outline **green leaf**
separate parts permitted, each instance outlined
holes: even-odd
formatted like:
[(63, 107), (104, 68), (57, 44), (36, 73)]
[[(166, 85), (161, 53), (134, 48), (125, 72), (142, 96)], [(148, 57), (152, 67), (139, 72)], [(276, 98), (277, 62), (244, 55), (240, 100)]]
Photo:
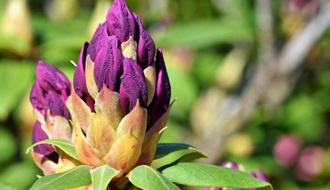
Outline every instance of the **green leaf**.
[(180, 184), (192, 186), (204, 186), (215, 187), (238, 188), (246, 189), (251, 188), (261, 188), (264, 190), (271, 190), (272, 188), (270, 184), (264, 181), (259, 180), (255, 178), (244, 172), (236, 170), (218, 166), (204, 164), (194, 163), (178, 163), (178, 164), (167, 168), (162, 171), (162, 174), (168, 179), (173, 182)]
[(190, 145), (186, 144), (178, 143), (159, 143), (157, 146), (156, 154), (154, 159), (158, 159), (163, 157), (173, 152), (183, 150), (190, 150), (196, 152), (197, 152), (205, 157), (207, 156), (200, 151), (194, 147)]
[(205, 155), (200, 153), (201, 152), (192, 152), (194, 153), (189, 153), (170, 163), (163, 166), (158, 169), (157, 170), (161, 172), (162, 171), (167, 168), (177, 164), (181, 162), (190, 162), (197, 159), (201, 158), (205, 158), (206, 157)]
[(178, 187), (170, 181), (167, 179), (160, 173), (156, 170), (148, 166), (142, 165), (137, 167), (130, 172), (128, 176), (133, 185), (144, 190), (156, 190), (154, 189), (161, 190), (179, 190), (179, 187)]
[(78, 157), (77, 157), (74, 145), (70, 142), (66, 140), (62, 139), (48, 139), (36, 143), (31, 146), (27, 149), (27, 153), (34, 147), (41, 144), (50, 144), (55, 146), (59, 148), (67, 154), (73, 158), (77, 160), (78, 160)]
[(51, 175), (45, 176), (37, 180), (30, 189), (31, 190), (60, 190), (77, 187), (84, 186), (89, 184), (93, 181), (91, 181), (90, 171), (90, 167), (85, 165), (83, 166), (79, 166), (65, 172), (60, 173)]
[(92, 179), (93, 185), (93, 190), (105, 190), (112, 179), (114, 177), (120, 172), (112, 168), (107, 165), (103, 165), (90, 171)]

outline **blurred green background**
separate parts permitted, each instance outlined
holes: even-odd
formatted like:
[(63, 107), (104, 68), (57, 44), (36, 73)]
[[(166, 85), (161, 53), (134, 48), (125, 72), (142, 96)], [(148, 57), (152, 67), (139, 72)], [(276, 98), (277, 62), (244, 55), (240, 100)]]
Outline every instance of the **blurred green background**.
[[(234, 161), (243, 165), (248, 172), (261, 169), (266, 173), (275, 189), (287, 190), (304, 189), (330, 189), (330, 55), (330, 31), (326, 31), (302, 58), (298, 68), (286, 76), (279, 75), (264, 89), (259, 89), (262, 95), (244, 118), (238, 113), (244, 113), (244, 105), (239, 101), (249, 95), (245, 93), (261, 64), (272, 64), (276, 66), (276, 61), (283, 49), (321, 10), (322, 2), (318, 0), (282, 0), (276, 1), (212, 0), (127, 0), (129, 7), (140, 16), (155, 42), (156, 46), (163, 48), (172, 88), (172, 97), (177, 99), (171, 111), (171, 117), (161, 142), (184, 142), (192, 144), (210, 155), (210, 159), (200, 160), (217, 165), (225, 161)], [(72, 80), (74, 69), (71, 60), (76, 62), (83, 42), (89, 41), (98, 23), (103, 22), (111, 1), (103, 0), (0, 0), (0, 7), (0, 190), (27, 190), (42, 172), (36, 167), (30, 155), (25, 153), (27, 147), (31, 145), (31, 131), (35, 121), (29, 99), (29, 92), (35, 77), (34, 72), (37, 60), (41, 59), (59, 68)], [(167, 160), (158, 160), (154, 164), (155, 166)], [(171, 160), (179, 155), (173, 154)]]

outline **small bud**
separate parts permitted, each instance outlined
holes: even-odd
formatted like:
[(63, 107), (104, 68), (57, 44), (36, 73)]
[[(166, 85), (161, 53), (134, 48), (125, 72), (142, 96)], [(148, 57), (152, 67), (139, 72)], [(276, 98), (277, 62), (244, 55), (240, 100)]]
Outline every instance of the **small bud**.
[(132, 13), (128, 8), (124, 0), (115, 0), (112, 5), (107, 15), (106, 23), (111, 36), (112, 35), (114, 35), (118, 37), (119, 41), (122, 43), (128, 40), (131, 35), (135, 40), (136, 27), (136, 23), (134, 17)]
[(108, 36), (107, 29), (107, 27), (105, 23), (99, 25), (94, 34), (92, 40), (91, 40), (87, 50), (87, 54), (90, 55), (91, 60), (95, 62), (96, 57), (97, 55), (98, 49), (98, 43), (107, 36)]
[(150, 112), (150, 120), (148, 125), (148, 129), (165, 113), (168, 108), (169, 102), (170, 102), (171, 92), (171, 88), (170, 83), (167, 72), (161, 49), (159, 48), (158, 47), (157, 51), (155, 67), (156, 67), (156, 77), (157, 75), (155, 94), (153, 100), (149, 106), (148, 109), (149, 114)]
[(85, 42), (82, 47), (79, 58), (78, 62), (74, 75), (73, 83), (74, 87), (74, 89), (77, 94), (91, 109), (93, 112), (94, 106), (94, 102), (92, 98), (89, 94), (87, 88), (85, 74), (85, 63), (87, 55), (87, 49), (89, 46), (90, 45), (86, 42)]
[(148, 98), (147, 89), (143, 72), (141, 68), (137, 63), (135, 60), (126, 58), (123, 62), (123, 66), (124, 70), (122, 77), (121, 75), (120, 98), (121, 102), (124, 113), (128, 113), (130, 111), (134, 108), (136, 104), (136, 100), (138, 99), (143, 107), (146, 107)]
[(151, 37), (147, 31), (145, 29), (139, 17), (133, 13), (134, 15), (134, 17), (139, 28), (138, 50), (138, 62), (143, 69), (147, 67), (147, 66), (151, 66), (154, 62), (155, 49), (155, 45)]
[(44, 91), (54, 91), (59, 94), (62, 95), (65, 100), (67, 99), (67, 98), (70, 94), (71, 89), (71, 85), (69, 81), (63, 73), (56, 68), (47, 64), (44, 62), (40, 60), (38, 63), (36, 70), (36, 78), (38, 82)]
[(120, 83), (119, 79), (122, 73), (123, 67), (122, 63), (123, 59), (123, 55), (122, 54), (118, 43), (118, 39), (114, 36), (105, 36), (104, 38), (100, 38), (100, 41), (98, 42), (97, 55), (95, 61), (94, 74), (96, 83), (100, 92), (103, 87), (104, 83), (112, 91), (119, 91), (119, 83)]

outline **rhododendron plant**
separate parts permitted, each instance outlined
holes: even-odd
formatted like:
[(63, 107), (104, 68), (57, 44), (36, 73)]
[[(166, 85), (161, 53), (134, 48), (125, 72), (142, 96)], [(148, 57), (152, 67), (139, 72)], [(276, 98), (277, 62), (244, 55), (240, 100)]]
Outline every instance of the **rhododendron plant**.
[[(35, 162), (43, 172), (45, 176), (37, 180), (31, 189), (128, 189), (136, 187), (142, 189), (179, 189), (177, 184), (200, 186), (224, 186), (229, 187), (236, 183), (240, 187), (269, 187), (268, 183), (255, 179), (241, 172), (224, 168), (214, 168), (210, 165), (196, 164), (186, 162), (206, 156), (191, 146), (184, 144), (159, 144), (158, 142), (166, 126), (171, 106), (171, 88), (161, 48), (156, 49), (153, 40), (144, 27), (139, 17), (130, 11), (124, 0), (115, 0), (112, 5), (106, 17), (106, 21), (98, 26), (90, 43), (85, 42), (82, 47), (75, 72), (72, 85), (66, 76), (56, 68), (47, 64), (43, 61), (39, 61), (36, 68), (36, 80), (31, 91), (30, 99), (37, 120), (34, 127), (32, 139), (32, 156)], [(186, 151), (188, 154), (172, 163), (157, 169), (150, 167), (153, 160), (165, 156), (174, 151)], [(205, 180), (192, 180), (181, 176), (188, 175), (197, 177), (201, 174), (198, 170), (213, 174)], [(223, 180), (218, 180), (218, 176), (230, 176)], [(245, 183), (238, 182), (245, 179)]]

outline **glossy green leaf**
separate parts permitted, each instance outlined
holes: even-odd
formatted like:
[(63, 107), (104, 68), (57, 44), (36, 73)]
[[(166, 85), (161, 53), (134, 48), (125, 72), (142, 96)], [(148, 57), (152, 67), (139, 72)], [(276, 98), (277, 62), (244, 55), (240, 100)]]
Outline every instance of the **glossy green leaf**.
[(178, 187), (170, 181), (167, 179), (160, 173), (156, 170), (148, 166), (142, 165), (141, 165), (132, 170), (129, 174), (129, 179), (132, 183), (135, 186), (144, 190), (156, 190), (154, 189), (161, 190), (179, 190), (179, 187)]
[(112, 179), (114, 177), (120, 172), (112, 168), (107, 165), (104, 165), (97, 168), (90, 170), (93, 184), (93, 190), (105, 190)]
[(160, 143), (157, 145), (156, 156), (155, 154), (155, 159), (158, 159), (163, 157), (173, 152), (183, 150), (190, 150), (194, 152), (197, 152), (205, 156), (205, 157), (207, 156), (200, 151), (194, 147), (190, 145), (181, 143)]
[(66, 140), (62, 139), (47, 139), (34, 144), (30, 147), (28, 148), (27, 152), (34, 147), (41, 144), (50, 144), (55, 146), (59, 148), (67, 154), (73, 158), (77, 160), (78, 160), (75, 149), (74, 144)]
[(204, 164), (194, 163), (178, 163), (178, 164), (167, 168), (162, 171), (162, 174), (168, 179), (173, 182), (180, 184), (191, 186), (203, 186), (216, 187), (239, 188), (247, 189), (250, 188), (260, 188), (264, 190), (271, 190), (272, 188), (270, 184), (264, 181), (259, 180), (255, 178), (244, 172), (236, 170), (218, 166)]
[(67, 171), (56, 174), (45, 176), (37, 180), (30, 189), (31, 190), (60, 190), (77, 187), (83, 186), (87, 185), (91, 183), (90, 168), (89, 166), (79, 166)]
[(189, 153), (184, 155), (178, 159), (157, 169), (158, 171), (162, 171), (167, 168), (177, 164), (181, 162), (190, 162), (197, 159), (202, 158), (206, 158), (206, 156), (205, 155), (200, 153), (201, 152), (192, 152), (194, 153)]

